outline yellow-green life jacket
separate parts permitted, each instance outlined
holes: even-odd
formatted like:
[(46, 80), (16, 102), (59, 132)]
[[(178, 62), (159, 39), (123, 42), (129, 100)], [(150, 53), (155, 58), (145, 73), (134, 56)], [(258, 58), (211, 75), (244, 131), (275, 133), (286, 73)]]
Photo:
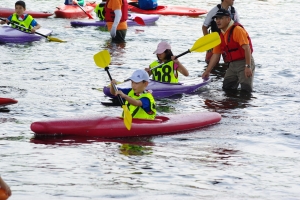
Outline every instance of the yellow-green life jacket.
[[(155, 70), (151, 70), (152, 72), (152, 79), (156, 81), (163, 82), (174, 83), (178, 83), (178, 75), (177, 70), (174, 69), (174, 63), (175, 62), (171, 61), (165, 64), (160, 67), (153, 69)], [(161, 64), (157, 60), (150, 64), (150, 68), (156, 67), (157, 66)]]
[[(140, 94), (138, 96), (134, 94), (134, 90), (132, 89), (128, 94), (128, 96), (136, 100), (147, 97), (150, 101), (150, 106), (151, 110), (148, 114), (142, 107), (138, 106), (135, 106), (128, 103), (128, 101), (125, 102), (125, 104), (128, 108), (133, 118), (146, 119), (151, 119), (151, 120), (155, 119), (156, 113), (156, 104), (152, 94), (149, 92), (144, 92)], [(124, 113), (121, 115), (124, 116)]]
[(100, 21), (104, 21), (105, 19), (105, 9), (104, 9), (106, 2), (102, 2), (96, 6), (94, 10), (94, 11), (97, 15)]
[[(27, 15), (25, 19), (25, 20), (22, 21), (18, 19), (18, 16), (15, 12), (12, 16), (11, 21), (12, 22), (11, 25), (12, 27), (20, 30), (26, 32), (30, 32), (30, 31), (33, 27), (31, 25), (31, 21), (32, 23), (33, 17), (31, 15)], [(15, 25), (18, 24), (19, 26)], [(22, 27), (19, 27), (20, 26)], [(22, 28), (23, 27), (25, 28)], [(26, 30), (27, 29), (29, 30)]]

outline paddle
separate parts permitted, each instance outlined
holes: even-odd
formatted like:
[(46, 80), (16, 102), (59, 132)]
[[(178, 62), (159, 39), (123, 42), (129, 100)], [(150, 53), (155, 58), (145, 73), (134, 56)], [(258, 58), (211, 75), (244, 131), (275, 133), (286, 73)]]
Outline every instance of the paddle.
[(80, 7), (80, 8), (89, 18), (90, 19), (95, 19), (88, 13), (77, 3), (76, 5), (79, 7)]
[[(59, 42), (67, 42), (62, 40), (61, 40), (57, 38), (52, 37), (44, 35), (38, 32), (35, 32), (35, 34), (37, 34), (46, 38), (50, 41)], [(30, 31), (30, 29), (26, 29), (25, 27), (21, 26), (16, 23), (12, 22), (8, 22), (13, 24), (20, 28), (24, 29), (28, 31)], [(0, 20), (5, 21), (6, 21), (5, 19), (1, 18), (0, 19)]]
[[(112, 81), (112, 78), (109, 72), (109, 68), (108, 66), (110, 62), (111, 58), (109, 52), (106, 50), (104, 50), (94, 55), (94, 61), (97, 66), (105, 69), (111, 81)], [(117, 97), (123, 109), (124, 115), (124, 123), (127, 129), (130, 130), (131, 128), (132, 120), (132, 116), (129, 111), (127, 106), (124, 104), (123, 100), (120, 95), (117, 95)], [(115, 91), (118, 91), (117, 87), (112, 82), (112, 85)]]
[[(218, 33), (216, 32), (212, 32), (214, 33), (208, 34), (198, 39), (194, 44), (192, 48), (176, 56), (175, 55), (175, 60), (176, 59), (188, 53), (195, 52), (203, 52), (212, 48), (216, 46), (221, 43), (221, 41)], [(165, 64), (173, 60), (171, 59), (159, 65), (152, 68), (150, 69), (152, 70), (156, 68), (160, 67)]]
[(135, 18), (127, 18), (130, 20), (134, 21), (138, 24), (144, 26), (145, 26), (145, 22), (144, 21), (141, 17), (137, 16), (133, 17)]

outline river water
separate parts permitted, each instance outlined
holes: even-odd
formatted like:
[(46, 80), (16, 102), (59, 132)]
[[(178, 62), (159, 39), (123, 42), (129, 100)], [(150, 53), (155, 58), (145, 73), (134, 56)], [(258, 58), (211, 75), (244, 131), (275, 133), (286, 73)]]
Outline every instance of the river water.
[[(100, 89), (109, 82), (106, 72), (94, 64), (93, 55), (98, 52), (107, 49), (111, 52), (112, 60), (110, 67), (111, 76), (118, 80), (124, 80), (135, 70), (148, 66), (155, 57), (152, 53), (161, 39), (170, 42), (174, 53), (179, 54), (192, 47), (193, 43), (202, 35), (201, 27), (205, 16), (194, 18), (179, 16), (161, 16), (154, 26), (141, 26), (129, 27), (127, 34), (127, 43), (122, 46), (110, 45), (109, 34), (94, 27), (72, 28), (68, 19), (37, 19), (42, 26), (53, 30), (52, 36), (67, 41), (67, 43), (48, 42), (44, 40), (23, 45), (17, 44), (0, 45), (0, 67), (1, 71), (0, 86), (0, 96), (14, 98), (20, 102), (0, 110), (0, 174), (10, 186), (13, 194), (10, 199), (44, 199), (179, 199), (300, 199), (300, 179), (299, 164), (300, 158), (299, 121), (300, 105), (299, 96), (300, 71), (299, 66), (300, 48), (298, 44), (300, 27), (297, 14), (300, 8), (298, 0), (236, 0), (235, 6), (239, 13), (243, 24), (252, 38), (256, 68), (253, 94), (249, 95), (238, 93), (226, 93), (221, 90), (224, 67), (217, 67), (211, 75), (213, 82), (193, 95), (184, 95), (180, 98), (157, 101), (159, 112), (163, 115), (194, 112), (213, 111), (222, 114), (222, 119), (218, 124), (183, 134), (146, 138), (106, 140), (98, 138), (60, 138), (36, 139), (29, 127), (33, 121), (98, 114), (116, 116), (123, 111), (118, 107), (105, 107), (99, 102), (106, 100)], [(181, 80), (198, 77), (205, 69), (205, 53), (191, 53), (179, 59), (190, 70), (190, 77), (181, 77)], [(182, 5), (210, 10), (219, 0), (200, 0), (196, 1), (160, 0), (159, 5)], [(53, 12), (55, 7), (64, 3), (52, 0), (27, 0), (28, 10), (47, 11)], [(1, 0), (0, 7), (14, 7), (14, 0)], [(120, 148), (132, 147), (139, 150), (125, 151)]]

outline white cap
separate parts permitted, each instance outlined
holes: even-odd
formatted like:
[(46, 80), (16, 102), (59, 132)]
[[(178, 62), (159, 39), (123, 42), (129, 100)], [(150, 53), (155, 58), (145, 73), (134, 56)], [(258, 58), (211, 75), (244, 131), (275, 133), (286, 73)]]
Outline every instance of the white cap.
[(133, 73), (129, 79), (137, 83), (142, 82), (140, 81), (145, 81), (149, 82), (149, 76), (147, 72), (144, 70), (141, 69), (137, 70)]

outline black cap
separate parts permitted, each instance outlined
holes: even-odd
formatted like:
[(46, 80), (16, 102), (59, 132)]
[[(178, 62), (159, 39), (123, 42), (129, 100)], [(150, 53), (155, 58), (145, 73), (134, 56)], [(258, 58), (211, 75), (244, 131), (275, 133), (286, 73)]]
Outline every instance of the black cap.
[(227, 16), (231, 16), (230, 15), (229, 11), (221, 8), (221, 10), (220, 8), (217, 12), (212, 18), (213, 19), (217, 17)]

